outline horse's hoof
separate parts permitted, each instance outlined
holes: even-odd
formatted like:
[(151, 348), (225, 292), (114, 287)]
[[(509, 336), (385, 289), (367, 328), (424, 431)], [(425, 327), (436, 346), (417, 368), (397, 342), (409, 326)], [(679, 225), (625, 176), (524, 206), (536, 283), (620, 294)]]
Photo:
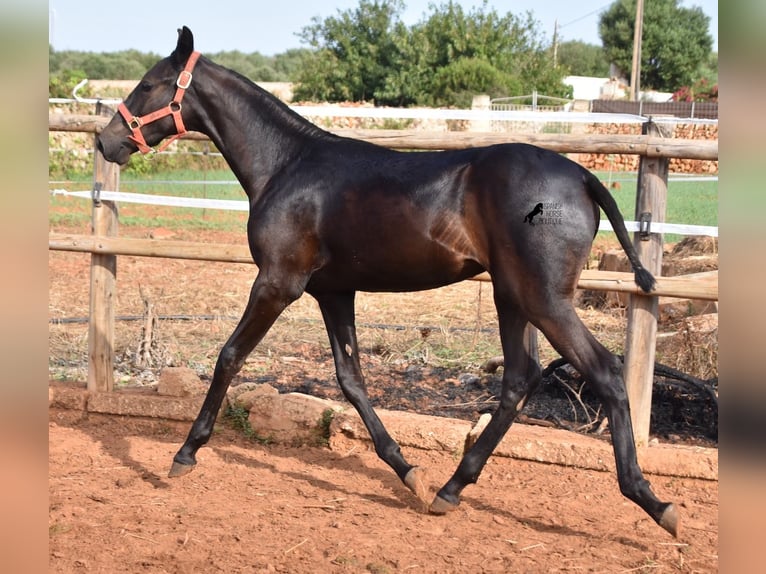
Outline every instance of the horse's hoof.
[(448, 512), (456, 510), (459, 504), (454, 504), (437, 495), (433, 500), (429, 508), (430, 513), (438, 515), (443, 515), (448, 513)]
[(663, 528), (675, 537), (678, 538), (678, 514), (675, 506), (671, 502), (663, 512), (658, 523)]
[(424, 505), (424, 508), (428, 508), (429, 491), (425, 483), (426, 473), (421, 467), (412, 467), (404, 477), (404, 483)]
[(191, 472), (194, 468), (194, 464), (189, 465), (180, 463), (176, 461), (174, 461), (168, 474), (168, 478), (174, 478), (178, 477), (183, 476)]

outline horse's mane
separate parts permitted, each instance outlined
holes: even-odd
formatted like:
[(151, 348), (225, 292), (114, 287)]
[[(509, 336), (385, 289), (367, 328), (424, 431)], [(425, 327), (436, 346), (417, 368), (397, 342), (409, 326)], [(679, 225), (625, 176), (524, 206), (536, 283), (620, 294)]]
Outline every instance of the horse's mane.
[(288, 105), (244, 75), (234, 70), (211, 61), (216, 67), (232, 76), (239, 82), (245, 85), (247, 89), (253, 91), (257, 96), (260, 113), (279, 117), (299, 133), (314, 137), (336, 139), (339, 137), (315, 125), (293, 110)]

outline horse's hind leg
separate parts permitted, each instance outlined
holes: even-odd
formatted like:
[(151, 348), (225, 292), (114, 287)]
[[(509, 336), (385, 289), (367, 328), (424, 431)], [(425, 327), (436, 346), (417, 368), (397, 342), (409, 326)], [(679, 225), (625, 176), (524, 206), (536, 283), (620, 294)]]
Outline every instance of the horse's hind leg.
[(301, 294), (276, 287), (277, 283), (273, 278), (269, 281), (262, 279), (265, 275), (261, 272), (252, 287), (249, 300), (240, 322), (219, 353), (212, 380), (206, 398), (185, 442), (174, 458), (169, 476), (174, 477), (183, 475), (191, 471), (196, 463), (195, 455), (199, 448), (207, 443), (212, 433), (214, 424), (231, 381), (240, 370), (248, 356), (263, 337), (283, 310)]
[(541, 380), (541, 370), (536, 358), (536, 330), (527, 327), (527, 320), (512, 303), (504, 302), (496, 292), (496, 300), (504, 358), (504, 368), (499, 406), (493, 414), (489, 423), (472, 447), (465, 453), (454, 474), (437, 494), (432, 503), (430, 509), (434, 514), (443, 514), (456, 508), (459, 503), (462, 490), (470, 483), (475, 483), (488, 459), (497, 445), (506, 433), (527, 400), (535, 391)]
[(641, 507), (661, 526), (673, 535), (677, 535), (677, 513), (673, 504), (660, 502), (652, 492), (649, 483), (645, 480), (638, 464), (627, 395), (623, 378), (621, 361), (598, 342), (580, 320), (569, 302), (563, 301), (553, 307), (546, 317), (540, 319), (538, 326), (558, 352), (572, 364), (593, 387), (603, 402), (610, 425), (619, 485), (622, 493)]
[(345, 293), (332, 293), (312, 294), (318, 301), (327, 330), (333, 354), (338, 382), (344, 395), (357, 411), (369, 432), (378, 456), (392, 468), (407, 487), (427, 505), (426, 490), (421, 472), (405, 460), (398, 445), (393, 439), (372, 407), (367, 396), (366, 387), (360, 364), (355, 325), (354, 306), (354, 291)]

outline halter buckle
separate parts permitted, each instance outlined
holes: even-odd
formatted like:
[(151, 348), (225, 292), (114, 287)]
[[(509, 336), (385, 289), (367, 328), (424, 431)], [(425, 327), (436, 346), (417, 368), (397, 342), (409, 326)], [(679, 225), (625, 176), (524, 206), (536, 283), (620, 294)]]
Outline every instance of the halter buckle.
[(183, 89), (187, 89), (190, 85), (193, 77), (191, 71), (183, 70), (179, 75), (176, 84), (178, 88)]
[(135, 116), (134, 116), (127, 122), (130, 129), (132, 130), (136, 130), (141, 128), (143, 124), (140, 118)]

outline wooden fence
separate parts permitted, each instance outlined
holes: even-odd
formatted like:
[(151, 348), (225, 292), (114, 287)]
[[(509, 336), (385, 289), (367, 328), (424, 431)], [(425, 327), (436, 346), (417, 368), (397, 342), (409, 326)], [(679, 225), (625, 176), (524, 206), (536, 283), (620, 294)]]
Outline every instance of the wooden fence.
[[(113, 303), (116, 284), (115, 276), (117, 255), (126, 255), (253, 263), (246, 246), (208, 244), (163, 240), (120, 238), (116, 236), (117, 210), (113, 202), (99, 200), (98, 189), (119, 190), (119, 166), (105, 161), (97, 147), (94, 153), (93, 235), (68, 235), (51, 232), (48, 249), (91, 253), (88, 390), (92, 392), (113, 391), (114, 326), (115, 316)], [(650, 217), (652, 222), (664, 222), (669, 158), (718, 160), (718, 141), (667, 139), (660, 125), (647, 121), (640, 136), (611, 136), (540, 134), (529, 135), (464, 132), (431, 133), (402, 130), (333, 130), (337, 134), (356, 138), (397, 149), (450, 149), (510, 142), (530, 143), (561, 153), (637, 154), (641, 157), (638, 178), (636, 220)], [(643, 294), (634, 282), (632, 273), (607, 272), (584, 270), (579, 281), (578, 288), (631, 293), (625, 351), (625, 378), (630, 401), (636, 444), (645, 445), (648, 441), (659, 296), (714, 300), (718, 299), (718, 271), (674, 277), (660, 277), (663, 243), (661, 234), (651, 233), (641, 239), (637, 232), (633, 241), (644, 264), (657, 278), (657, 289), (650, 295)], [(50, 114), (49, 130), (99, 134), (108, 121), (107, 117)], [(206, 141), (206, 135), (192, 133), (184, 137)], [(488, 282), (489, 276), (484, 273), (472, 279)]]

